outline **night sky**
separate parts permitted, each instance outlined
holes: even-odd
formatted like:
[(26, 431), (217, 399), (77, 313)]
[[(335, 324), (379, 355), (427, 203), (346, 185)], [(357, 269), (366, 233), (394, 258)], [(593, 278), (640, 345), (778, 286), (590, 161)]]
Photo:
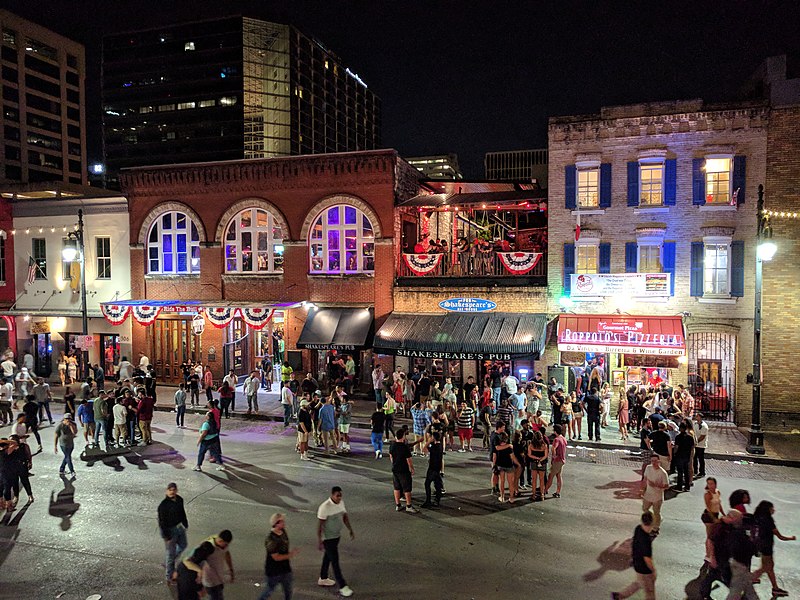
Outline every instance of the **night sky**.
[[(711, 102), (734, 98), (741, 85), (767, 55), (789, 54), (791, 68), (800, 61), (800, 3), (757, 0), (706, 2), (548, 1), (508, 2), (297, 0), (284, 1), (185, 0), (3, 0), (2, 7), (85, 44), (89, 66), (87, 82), (90, 162), (100, 159), (99, 61), (102, 34), (239, 13), (265, 19), (290, 23), (319, 39), (342, 58), (383, 100), (383, 146), (396, 148), (405, 156), (456, 151), (467, 178), (483, 178), (483, 154), (488, 151), (546, 147), (547, 116), (598, 112), (600, 106), (658, 100), (701, 97)], [(799, 68), (789, 76), (800, 77)]]

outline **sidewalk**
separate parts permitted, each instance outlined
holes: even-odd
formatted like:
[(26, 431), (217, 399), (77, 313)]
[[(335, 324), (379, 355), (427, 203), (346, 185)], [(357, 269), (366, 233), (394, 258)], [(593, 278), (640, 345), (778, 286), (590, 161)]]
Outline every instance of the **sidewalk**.
[[(733, 423), (719, 422), (709, 422), (709, 446), (705, 456), (716, 459), (785, 466), (800, 467), (800, 434), (765, 433), (766, 454), (762, 456), (746, 454), (747, 434)], [(277, 383), (269, 390), (258, 390), (259, 414), (245, 415), (247, 403), (241, 386), (237, 386), (235, 402), (235, 418), (252, 420), (283, 421), (283, 411), (280, 405), (280, 389)], [(617, 422), (612, 420), (609, 427), (603, 429), (601, 442), (594, 442), (587, 439), (571, 441), (571, 445), (577, 447), (612, 449), (634, 452), (639, 452), (639, 439), (634, 435), (624, 442), (620, 439)], [(369, 420), (375, 405), (371, 399), (353, 399), (353, 418), (352, 427), (365, 429), (370, 427)], [(157, 399), (156, 411), (173, 411), (173, 398), (176, 388), (169, 386), (158, 386), (156, 391)], [(201, 391), (199, 407), (186, 406), (188, 414), (205, 412), (205, 393)], [(63, 397), (64, 387), (51, 386), (54, 398), (60, 401)], [(412, 419), (395, 416), (395, 422), (410, 423)]]

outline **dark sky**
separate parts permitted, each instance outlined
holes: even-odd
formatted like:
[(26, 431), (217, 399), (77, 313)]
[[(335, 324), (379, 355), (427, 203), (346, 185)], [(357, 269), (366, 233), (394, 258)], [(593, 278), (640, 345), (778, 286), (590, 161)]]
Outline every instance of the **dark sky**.
[(800, 2), (755, 0), (644, 2), (610, 1), (489, 1), (288, 0), (284, 2), (231, 0), (2, 0), (0, 6), (86, 44), (89, 67), (87, 90), (94, 99), (88, 106), (91, 159), (98, 159), (100, 104), (97, 98), (101, 36), (107, 33), (237, 13), (290, 23), (320, 39), (358, 73), (383, 100), (383, 145), (396, 148), (404, 155), (456, 152), (468, 178), (483, 177), (483, 155), (487, 151), (546, 147), (547, 116), (597, 112), (602, 105), (697, 97), (716, 102), (731, 97), (766, 56), (787, 53), (793, 61), (800, 57)]

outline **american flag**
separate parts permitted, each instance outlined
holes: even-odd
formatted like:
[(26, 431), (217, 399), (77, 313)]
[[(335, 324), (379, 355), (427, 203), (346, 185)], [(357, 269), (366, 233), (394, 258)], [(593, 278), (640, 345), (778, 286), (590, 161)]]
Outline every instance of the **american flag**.
[(29, 261), (27, 278), (26, 282), (28, 286), (34, 283), (36, 276), (36, 272), (38, 268), (36, 261), (31, 257), (29, 257)]

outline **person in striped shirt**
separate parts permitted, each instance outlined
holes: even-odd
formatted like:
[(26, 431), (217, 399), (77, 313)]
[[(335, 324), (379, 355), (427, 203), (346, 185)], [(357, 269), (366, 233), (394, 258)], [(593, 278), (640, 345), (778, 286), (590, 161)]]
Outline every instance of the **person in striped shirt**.
[[(457, 422), (458, 434), (461, 446), (458, 451), (462, 453), (467, 452), (472, 452), (471, 443), (473, 435), (473, 428), (475, 424), (475, 412), (472, 408), (468, 406), (466, 401), (462, 400), (460, 409), (457, 414)], [(466, 450), (465, 448), (466, 441)]]

